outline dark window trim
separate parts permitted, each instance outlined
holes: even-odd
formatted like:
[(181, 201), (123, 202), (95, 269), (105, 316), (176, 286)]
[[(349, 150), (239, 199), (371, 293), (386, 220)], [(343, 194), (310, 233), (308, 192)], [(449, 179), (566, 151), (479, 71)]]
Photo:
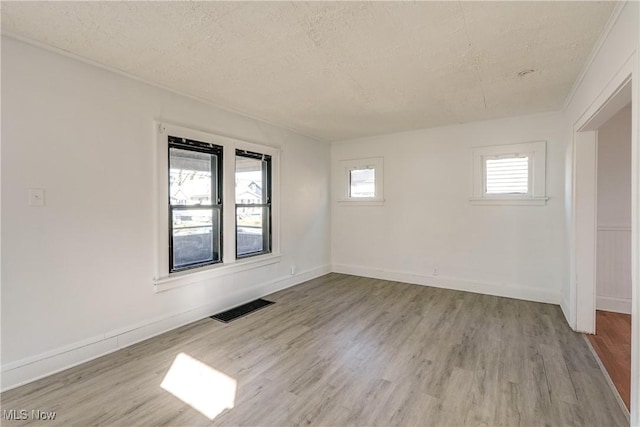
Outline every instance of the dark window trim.
[[(168, 138), (167, 178), (169, 190), (167, 194), (168, 212), (168, 235), (169, 257), (169, 273), (174, 273), (201, 267), (221, 263), (223, 260), (223, 207), (222, 203), (223, 179), (223, 147), (213, 144), (169, 135)], [(174, 264), (173, 241), (173, 213), (180, 210), (210, 210), (213, 217), (213, 212), (217, 210), (218, 216), (218, 225), (212, 223), (212, 232), (215, 226), (218, 231), (217, 239), (219, 243), (218, 254), (218, 260), (202, 262), (198, 262), (181, 266), (176, 268)], [(216, 158), (216, 170), (211, 177), (211, 184), (212, 198), (217, 200), (217, 204), (195, 205), (171, 205), (170, 196), (171, 180), (171, 149), (173, 148), (209, 154)], [(212, 234), (211, 244), (213, 249), (214, 236)]]
[[(264, 161), (267, 165), (262, 171), (262, 177), (264, 185), (266, 203), (258, 204), (235, 204), (235, 215), (234, 215), (236, 239), (235, 250), (236, 259), (242, 259), (272, 253), (272, 188), (272, 156), (260, 153), (253, 152), (245, 150), (236, 149), (236, 156), (249, 158)], [(244, 207), (250, 207), (268, 209), (268, 215), (266, 225), (263, 221), (263, 250), (247, 253), (242, 255), (238, 254), (238, 243), (237, 232), (238, 228), (237, 217), (237, 210)]]

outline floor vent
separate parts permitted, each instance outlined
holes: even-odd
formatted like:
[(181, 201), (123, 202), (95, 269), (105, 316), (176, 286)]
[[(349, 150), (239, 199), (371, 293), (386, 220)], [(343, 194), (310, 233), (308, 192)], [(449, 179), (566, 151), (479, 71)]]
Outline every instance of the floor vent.
[(209, 317), (213, 318), (212, 319), (227, 323), (256, 311), (269, 305), (274, 304), (274, 302), (262, 299), (258, 299), (242, 305)]

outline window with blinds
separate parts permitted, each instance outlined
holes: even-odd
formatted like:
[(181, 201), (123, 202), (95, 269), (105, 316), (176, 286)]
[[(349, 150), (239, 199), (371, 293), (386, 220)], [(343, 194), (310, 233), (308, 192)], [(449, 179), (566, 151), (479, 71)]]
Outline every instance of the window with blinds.
[(548, 198), (546, 194), (546, 141), (533, 141), (522, 143), (473, 147), (473, 165), (472, 195), (469, 202), (474, 205), (495, 205), (542, 206), (546, 205)]
[(485, 161), (485, 193), (489, 195), (526, 195), (530, 193), (529, 188), (529, 156), (522, 156), (515, 155), (508, 157), (501, 156), (498, 158), (487, 158)]

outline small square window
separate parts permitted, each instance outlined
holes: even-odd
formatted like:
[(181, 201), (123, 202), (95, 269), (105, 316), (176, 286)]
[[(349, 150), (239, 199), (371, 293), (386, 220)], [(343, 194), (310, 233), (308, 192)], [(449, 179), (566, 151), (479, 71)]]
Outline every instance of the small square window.
[(506, 145), (477, 147), (473, 148), (473, 195), (470, 200), (472, 204), (483, 205), (545, 205), (547, 200), (546, 193), (546, 141), (541, 141)]
[(485, 158), (485, 194), (490, 195), (528, 195), (530, 189), (529, 176), (529, 166), (530, 164), (528, 156), (511, 155), (503, 157), (489, 158)]
[(340, 162), (341, 166), (342, 196), (338, 201), (341, 203), (350, 203), (356, 205), (380, 205), (384, 202), (383, 195), (383, 158), (367, 158), (369, 159), (345, 160)]
[(365, 168), (363, 169), (354, 169), (349, 172), (350, 185), (349, 188), (349, 196), (353, 198), (370, 198), (375, 197), (375, 168)]

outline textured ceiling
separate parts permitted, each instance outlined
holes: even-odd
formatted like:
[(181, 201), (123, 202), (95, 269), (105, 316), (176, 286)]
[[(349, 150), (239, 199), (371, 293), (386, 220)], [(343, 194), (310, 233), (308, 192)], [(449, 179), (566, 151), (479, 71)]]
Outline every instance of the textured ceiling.
[[(218, 105), (294, 129), (304, 134), (330, 141), (486, 119), (560, 109), (614, 7), (613, 2), (11, 2), (2, 1), (2, 33), (50, 45)], [(535, 72), (519, 76), (524, 69)]]

